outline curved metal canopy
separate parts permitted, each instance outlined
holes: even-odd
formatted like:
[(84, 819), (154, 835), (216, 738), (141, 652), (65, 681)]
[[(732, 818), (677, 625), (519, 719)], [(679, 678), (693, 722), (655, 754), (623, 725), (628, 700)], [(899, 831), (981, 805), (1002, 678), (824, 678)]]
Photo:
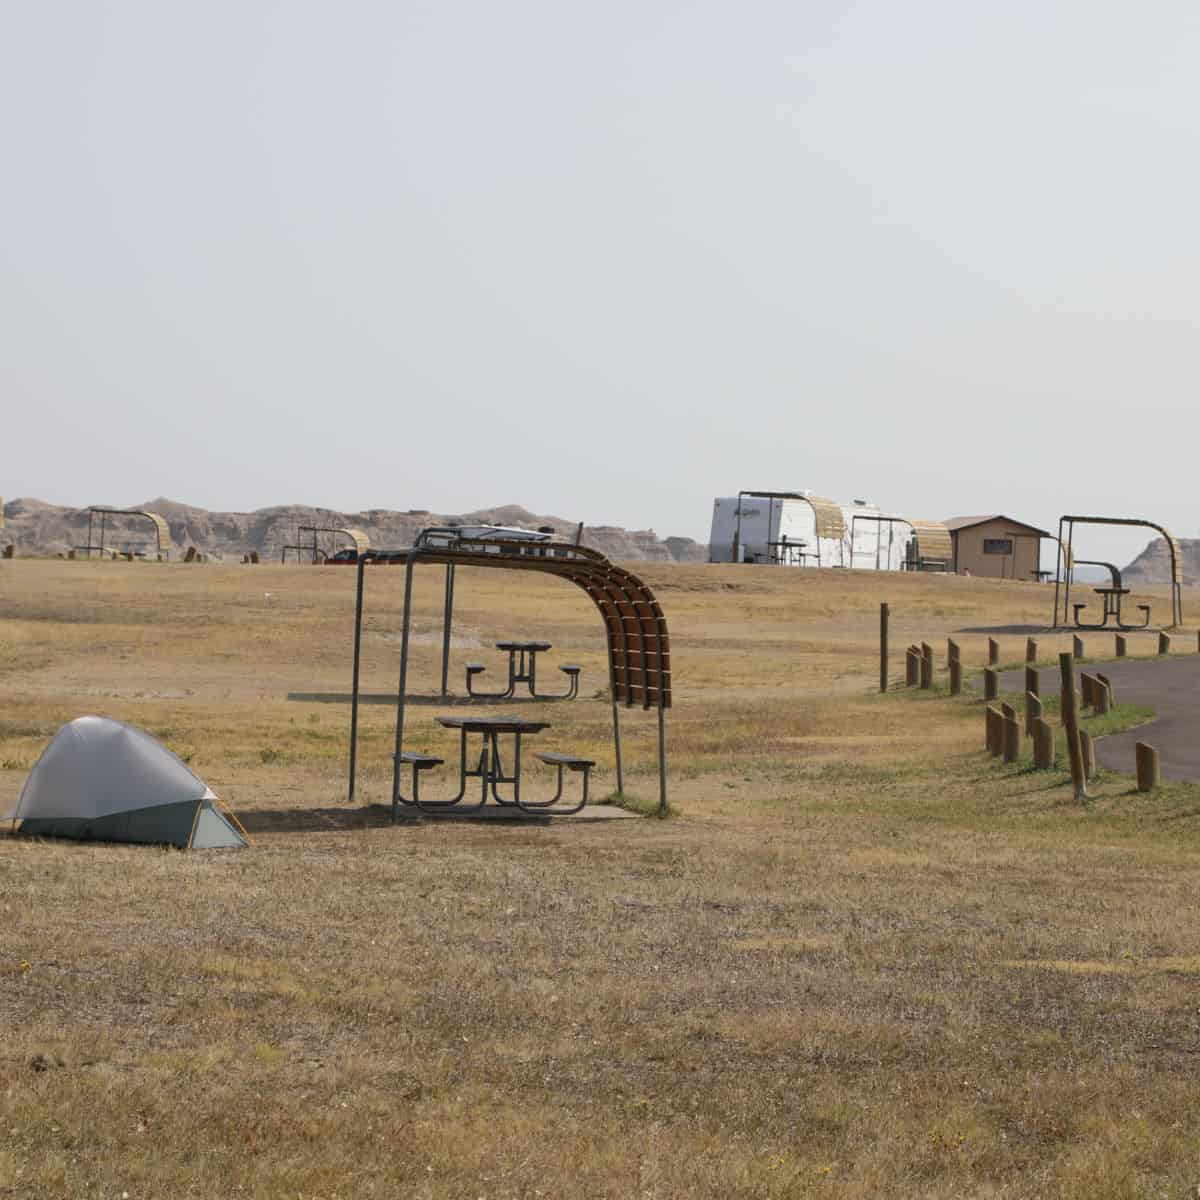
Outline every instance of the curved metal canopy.
[(815, 555), (818, 567), (822, 565), (820, 546), (821, 540), (843, 541), (846, 533), (845, 515), (841, 507), (835, 501), (805, 493), (783, 492), (743, 489), (738, 495), (733, 552), (733, 560), (738, 561), (738, 549), (741, 544), (742, 499), (794, 500), (806, 503), (812, 508), (814, 515), (814, 529), (816, 540)]
[[(660, 810), (666, 809), (665, 712), (672, 704), (669, 636), (665, 616), (651, 589), (639, 578), (593, 549), (532, 534), (528, 537), (472, 535), (453, 527), (425, 529), (411, 548), (398, 554), (406, 569), (393, 777), (393, 798), (397, 792), (406, 700), (413, 567), (420, 564), (444, 564), (447, 568), (443, 635), (442, 692), (445, 696), (455, 569), (459, 566), (533, 571), (566, 579), (585, 591), (600, 612), (606, 632), (618, 791), (623, 789), (619, 708), (637, 706), (658, 711)], [(354, 798), (363, 592), (368, 560), (360, 556), (358, 566), (349, 770), (349, 796)]]
[(568, 579), (589, 594), (605, 621), (613, 699), (628, 706), (639, 704), (646, 709), (671, 706), (671, 684), (669, 640), (665, 617), (650, 588), (630, 572), (614, 564), (599, 552), (573, 543), (498, 539), (471, 539), (457, 536), (453, 531), (428, 530), (419, 535), (409, 555), (409, 561), (538, 571)]
[[(1151, 528), (1158, 532), (1167, 544), (1171, 560), (1171, 600), (1172, 612), (1171, 627), (1179, 627), (1183, 622), (1182, 589), (1183, 584), (1182, 565), (1182, 550), (1178, 539), (1164, 527), (1154, 522), (1143, 519), (1071, 515), (1060, 516), (1058, 540), (1063, 545), (1063, 526), (1068, 525), (1064, 554), (1069, 568), (1072, 562), (1071, 551), (1073, 528), (1076, 523), (1083, 524), (1112, 525)], [(1060, 585), (1064, 583), (1061, 558), (1056, 573), (1053, 627), (1059, 627), (1059, 608)], [(1069, 622), (1070, 589), (1072, 572), (1067, 569), (1061, 610), (1064, 625)]]
[[(88, 544), (77, 549), (88, 551), (90, 557), (91, 550), (97, 550), (103, 558), (104, 550), (105, 520), (108, 515), (131, 516), (143, 518), (151, 522), (155, 529), (156, 551), (159, 557), (168, 557), (171, 546), (170, 532), (166, 520), (159, 514), (145, 510), (131, 509), (122, 509), (100, 505), (93, 505), (88, 507), (89, 519)], [(100, 538), (98, 545), (94, 545), (92, 541), (93, 522), (96, 515), (101, 517)]]
[(943, 522), (937, 521), (905, 518), (916, 535), (918, 560), (923, 561), (928, 560), (943, 561), (949, 566), (953, 559), (953, 547), (950, 531)]

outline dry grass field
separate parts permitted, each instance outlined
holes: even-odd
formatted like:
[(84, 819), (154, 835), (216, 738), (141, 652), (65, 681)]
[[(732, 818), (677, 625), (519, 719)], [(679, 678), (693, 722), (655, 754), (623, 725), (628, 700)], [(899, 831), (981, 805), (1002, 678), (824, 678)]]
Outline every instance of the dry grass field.
[[(1064, 776), (988, 760), (978, 698), (877, 691), (877, 604), (892, 603), (894, 678), (908, 640), (958, 638), (970, 667), (984, 662), (987, 629), (1000, 627), (1004, 661), (1020, 662), (1026, 625), (1046, 624), (1050, 592), (1030, 584), (740, 567), (644, 566), (670, 621), (677, 703), (668, 720), (673, 817), (519, 823), (420, 820), (389, 826), (381, 809), (344, 803), (354, 574), (336, 569), (14, 561), (0, 564), (0, 812), (8, 809), (41, 749), (62, 722), (95, 711), (143, 726), (184, 756), (254, 834), (249, 851), (197, 852), (0, 838), (0, 1197), (50, 1197), (464, 1197), (1176, 1197), (1200, 1195), (1200, 871), (1200, 789), (1180, 785), (1139, 796), (1124, 777), (1104, 776), (1088, 806), (1074, 804)], [(514, 573), (460, 571), (452, 682), (462, 692), (462, 662), (480, 657), (498, 674), (497, 638), (538, 635), (556, 645), (546, 660), (583, 663), (582, 700), (537, 710), (554, 723), (537, 745), (593, 754), (600, 796), (614, 787), (600, 620), (570, 585)], [(381, 697), (395, 689), (402, 573), (378, 567), (369, 577), (364, 690)], [(392, 710), (379, 702), (364, 707), (362, 801), (387, 800)], [(432, 690), (439, 650), (440, 572), (420, 581), (415, 687)], [(628, 715), (627, 792), (655, 797), (653, 716)], [(452, 751), (430, 703), (411, 709), (411, 747)], [(1070, 640), (1040, 637), (1046, 662)]]

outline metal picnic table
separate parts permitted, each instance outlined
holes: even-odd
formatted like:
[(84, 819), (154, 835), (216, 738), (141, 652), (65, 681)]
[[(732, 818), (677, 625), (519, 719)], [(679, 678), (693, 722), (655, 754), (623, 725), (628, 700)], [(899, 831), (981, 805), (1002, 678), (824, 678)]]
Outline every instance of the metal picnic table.
[(577, 696), (581, 668), (574, 664), (565, 664), (559, 668), (568, 676), (569, 684), (567, 692), (554, 694), (538, 693), (536, 686), (536, 663), (537, 655), (552, 648), (552, 644), (544, 641), (503, 641), (495, 643), (496, 648), (508, 653), (508, 679), (506, 689), (500, 692), (490, 693), (475, 690), (472, 681), (486, 669), (483, 663), (473, 662), (466, 664), (466, 686), (468, 695), (478, 699), (508, 699), (514, 697), (517, 683), (525, 683), (530, 697), (540, 700), (560, 700), (573, 699)]
[[(454, 714), (435, 718), (443, 727), (460, 730), (459, 789), (452, 798), (437, 800), (421, 799), (419, 795), (419, 772), (442, 764), (442, 760), (433, 756), (412, 752), (402, 752), (399, 760), (413, 768), (412, 797), (395, 796), (400, 803), (431, 814), (451, 810), (461, 813), (478, 812), (491, 798), (498, 806), (515, 808), (532, 815), (571, 815), (586, 806), (588, 795), (588, 774), (594, 763), (574, 756), (549, 753), (537, 756), (558, 770), (558, 785), (555, 795), (547, 800), (531, 800), (521, 796), (522, 766), (522, 737), (538, 733), (549, 727), (549, 723), (516, 716), (475, 716)], [(577, 804), (564, 808), (554, 808), (562, 796), (564, 768), (583, 773), (582, 797)], [(501, 753), (500, 738), (506, 735), (513, 737), (511, 774), (506, 773)], [(469, 766), (467, 741), (470, 734), (481, 735), (480, 751), (474, 766)], [(471, 777), (482, 781), (478, 802), (462, 804)], [(497, 785), (512, 785), (511, 797), (501, 796)]]

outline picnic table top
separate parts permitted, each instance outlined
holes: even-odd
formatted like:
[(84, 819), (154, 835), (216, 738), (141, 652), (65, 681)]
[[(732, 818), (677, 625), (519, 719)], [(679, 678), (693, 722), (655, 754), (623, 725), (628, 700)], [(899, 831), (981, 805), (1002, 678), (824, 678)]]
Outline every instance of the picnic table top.
[(496, 648), (505, 651), (546, 651), (552, 648), (552, 644), (541, 641), (502, 641), (495, 643)]
[(1129, 594), (1132, 589), (1125, 587), (1116, 587), (1111, 586), (1107, 587), (1097, 587), (1093, 589), (1097, 594)]
[(550, 723), (546, 721), (531, 720), (518, 716), (493, 716), (445, 715), (434, 718), (444, 727), (462, 729), (469, 732), (530, 733), (537, 732), (549, 727)]

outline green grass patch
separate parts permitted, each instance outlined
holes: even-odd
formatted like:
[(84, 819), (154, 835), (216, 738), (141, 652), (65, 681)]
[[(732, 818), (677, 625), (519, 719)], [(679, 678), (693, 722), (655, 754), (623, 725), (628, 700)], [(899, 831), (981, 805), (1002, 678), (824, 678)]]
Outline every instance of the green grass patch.
[(614, 791), (598, 802), (602, 805), (615, 807), (644, 816), (662, 818), (673, 818), (681, 815), (681, 810), (668, 802), (665, 809), (660, 808), (658, 799), (652, 800), (619, 791)]

